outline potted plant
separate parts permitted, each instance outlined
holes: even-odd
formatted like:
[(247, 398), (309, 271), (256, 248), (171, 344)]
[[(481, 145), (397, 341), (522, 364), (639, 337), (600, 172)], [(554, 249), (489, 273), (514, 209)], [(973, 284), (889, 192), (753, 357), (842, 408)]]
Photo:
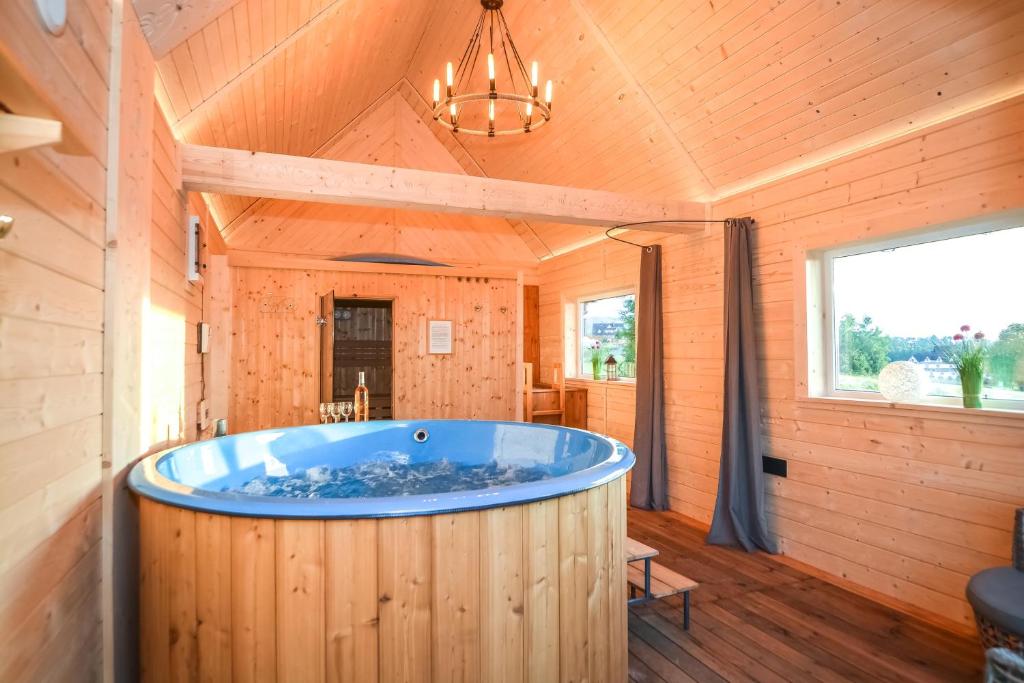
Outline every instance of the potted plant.
[(590, 347), (590, 359), (592, 366), (592, 371), (593, 379), (596, 380), (600, 379), (601, 356), (600, 352), (601, 346), (600, 340), (594, 340)]
[(985, 359), (984, 333), (980, 331), (975, 333), (973, 337), (969, 336), (970, 325), (962, 325), (959, 333), (953, 336), (954, 345), (949, 358), (959, 374), (962, 390), (963, 407), (968, 408), (982, 408), (981, 396), (983, 384)]

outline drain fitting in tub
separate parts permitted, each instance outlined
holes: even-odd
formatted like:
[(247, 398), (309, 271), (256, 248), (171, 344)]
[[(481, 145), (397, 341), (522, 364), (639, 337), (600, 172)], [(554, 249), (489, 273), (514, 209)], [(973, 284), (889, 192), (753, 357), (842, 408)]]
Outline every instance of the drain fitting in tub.
[(418, 428), (414, 433), (412, 438), (418, 443), (423, 443), (427, 441), (429, 437), (429, 434), (427, 430), (422, 428)]

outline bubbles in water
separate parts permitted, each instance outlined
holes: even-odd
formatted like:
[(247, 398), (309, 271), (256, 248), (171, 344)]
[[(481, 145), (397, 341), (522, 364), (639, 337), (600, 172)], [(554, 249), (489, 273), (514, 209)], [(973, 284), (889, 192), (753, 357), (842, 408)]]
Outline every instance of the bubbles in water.
[(493, 462), (480, 465), (467, 465), (443, 459), (414, 463), (407, 454), (394, 451), (375, 453), (380, 459), (340, 468), (321, 465), (287, 476), (260, 475), (237, 487), (228, 487), (223, 491), (251, 495), (304, 498), (360, 498), (413, 495), (476, 490), (549, 479), (554, 475), (549, 468), (541, 465), (526, 466)]

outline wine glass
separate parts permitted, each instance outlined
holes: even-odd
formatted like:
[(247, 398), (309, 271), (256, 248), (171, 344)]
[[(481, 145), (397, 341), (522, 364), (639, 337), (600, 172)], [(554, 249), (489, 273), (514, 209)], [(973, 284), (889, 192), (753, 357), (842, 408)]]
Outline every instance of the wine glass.
[(349, 416), (352, 414), (353, 408), (353, 403), (348, 401), (341, 403), (341, 414), (344, 416), (346, 424), (349, 420)]
[(335, 402), (330, 404), (330, 413), (335, 423), (340, 422), (341, 411), (341, 407), (339, 403)]
[(320, 420), (321, 424), (326, 424), (329, 413), (328, 404), (323, 402), (319, 403), (319, 410)]

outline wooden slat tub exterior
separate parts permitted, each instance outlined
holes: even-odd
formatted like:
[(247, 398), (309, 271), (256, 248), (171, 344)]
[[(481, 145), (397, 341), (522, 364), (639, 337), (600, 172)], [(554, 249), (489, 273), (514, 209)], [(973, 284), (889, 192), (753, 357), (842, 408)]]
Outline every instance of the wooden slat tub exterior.
[(347, 520), (302, 520), (242, 518), (197, 513), (141, 498), (141, 656), (143, 681), (321, 681), (334, 683), (475, 682), (626, 681), (627, 672), (627, 623), (624, 554), (625, 530), (625, 479), (621, 478), (588, 491), (521, 505), (432, 516)]

